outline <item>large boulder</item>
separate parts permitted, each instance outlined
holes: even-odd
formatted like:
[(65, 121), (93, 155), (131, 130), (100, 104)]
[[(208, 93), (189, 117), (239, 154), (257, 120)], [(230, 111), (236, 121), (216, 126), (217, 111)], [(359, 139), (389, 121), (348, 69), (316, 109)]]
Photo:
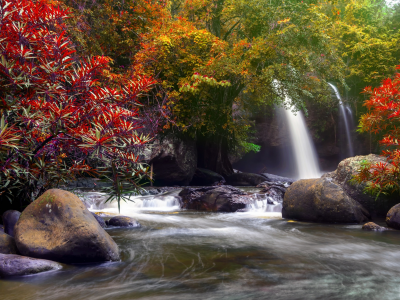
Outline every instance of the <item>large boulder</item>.
[(208, 187), (193, 189), (195, 188), (186, 188), (181, 191), (179, 196), (182, 196), (183, 208), (188, 209), (192, 209), (202, 211), (234, 212), (245, 208), (247, 204), (253, 202), (249, 195), (238, 189), (231, 186), (214, 186), (212, 187)]
[(226, 182), (228, 185), (237, 186), (256, 186), (261, 183), (267, 180), (266, 179), (265, 177), (261, 175), (252, 173), (235, 173), (226, 177)]
[(0, 232), (0, 253), (3, 254), (15, 254), (17, 253), (17, 249), (14, 238), (9, 235), (4, 233), (5, 232)]
[(133, 218), (125, 216), (116, 216), (108, 220), (106, 224), (109, 226), (124, 227), (132, 227), (137, 228), (141, 227), (141, 224)]
[(357, 156), (348, 158), (340, 162), (336, 170), (333, 172), (323, 175), (323, 178), (331, 178), (336, 184), (340, 185), (349, 196), (356, 201), (361, 204), (364, 208), (368, 210), (372, 217), (384, 217), (391, 207), (399, 202), (398, 195), (392, 195), (386, 196), (382, 194), (377, 198), (376, 196), (368, 194), (364, 192), (367, 183), (358, 183), (350, 182), (354, 175), (358, 174), (363, 162), (367, 162), (373, 164), (382, 162), (385, 163), (386, 161), (384, 157), (373, 154), (365, 156)]
[(346, 194), (341, 187), (330, 180), (325, 178), (319, 179), (309, 179), (296, 181), (286, 191), (283, 202), (282, 214), (283, 218), (296, 219), (302, 221), (337, 223), (360, 223), (369, 220), (369, 213), (357, 202), (348, 196)]
[(152, 145), (152, 150), (149, 159), (149, 164), (153, 164), (153, 168), (155, 183), (157, 185), (188, 185), (192, 179), (197, 166), (197, 154), (196, 143), (190, 140), (186, 141), (175, 139), (166, 139), (162, 141), (158, 141)]
[(9, 210), (5, 212), (4, 213), (2, 216), (4, 227), (4, 232), (9, 235), (13, 237), (14, 237), (14, 228), (21, 214), (19, 211), (13, 210)]
[(52, 261), (22, 256), (11, 254), (0, 254), (0, 277), (6, 278), (8, 277), (17, 276), (30, 275), (48, 271), (52, 271), (61, 269), (62, 265)]
[(386, 224), (390, 227), (396, 229), (400, 229), (400, 204), (397, 204), (391, 208), (388, 212), (386, 218)]
[(15, 227), (15, 238), (18, 250), (22, 255), (68, 263), (85, 263), (90, 262), (113, 261), (119, 260), (119, 255), (118, 246), (88, 210), (80, 199), (75, 195), (67, 191), (56, 189), (52, 189), (47, 191), (41, 196), (29, 205), (22, 213), (20, 218)]
[(226, 182), (223, 176), (217, 173), (210, 170), (201, 168), (197, 168), (194, 175), (192, 180), (190, 183), (191, 186), (211, 186), (216, 185), (223, 184)]

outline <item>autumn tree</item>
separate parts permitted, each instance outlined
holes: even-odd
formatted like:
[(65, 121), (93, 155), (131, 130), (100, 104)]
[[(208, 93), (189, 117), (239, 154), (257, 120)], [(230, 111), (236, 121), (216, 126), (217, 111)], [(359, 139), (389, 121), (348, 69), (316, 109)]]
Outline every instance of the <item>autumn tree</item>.
[[(375, 164), (365, 163), (361, 166), (360, 172), (353, 180), (357, 182), (367, 182), (366, 191), (372, 194), (378, 195), (381, 193), (387, 194), (395, 191), (400, 192), (400, 132), (399, 128), (400, 120), (400, 74), (397, 72), (393, 80), (389, 78), (385, 79), (379, 87), (374, 89), (367, 87), (364, 91), (369, 97), (364, 104), (369, 112), (361, 116), (359, 128), (361, 132), (383, 133), (383, 137), (380, 141), (381, 146), (384, 147), (382, 154), (388, 160), (384, 163), (379, 163)], [(400, 65), (396, 67), (400, 71)]]
[(70, 38), (66, 33), (64, 21), (70, 13), (64, 9), (50, 5), (44, 0), (33, 1), (25, 0), (0, 0), (0, 54), (0, 84), (2, 88), (0, 92), (0, 194), (2, 199), (26, 201), (33, 200), (38, 194), (49, 188), (71, 179), (80, 172), (102, 172), (101, 168), (94, 170), (84, 162), (91, 158), (99, 160), (105, 172), (111, 171), (110, 177), (113, 183), (113, 190), (120, 200), (123, 181), (129, 181), (131, 185), (137, 186), (137, 177), (144, 176), (147, 169), (137, 166), (137, 149), (150, 138), (139, 133), (140, 129), (143, 125), (138, 114), (138, 98), (151, 89), (154, 82), (150, 77), (134, 77), (126, 81), (122, 88), (106, 86), (99, 81), (109, 70), (110, 58), (103, 56), (76, 59), (74, 46)]
[[(248, 112), (260, 105), (267, 103), (283, 103), (283, 89), (291, 96), (292, 102), (285, 105), (297, 109), (303, 109), (305, 98), (313, 97), (315, 101), (323, 101), (329, 97), (326, 91), (326, 80), (334, 80), (342, 82), (343, 63), (334, 50), (324, 18), (311, 9), (307, 3), (286, 4), (281, 1), (256, 1), (190, 0), (171, 4), (175, 17), (143, 36), (142, 49), (136, 56), (135, 71), (150, 76), (157, 76), (170, 97), (169, 105), (174, 116), (166, 126), (166, 130), (173, 126), (181, 128), (184, 133), (198, 140), (198, 166), (207, 168), (225, 175), (233, 173), (227, 152), (246, 140), (249, 126)], [(273, 80), (279, 80), (282, 84), (282, 90), (275, 90)]]

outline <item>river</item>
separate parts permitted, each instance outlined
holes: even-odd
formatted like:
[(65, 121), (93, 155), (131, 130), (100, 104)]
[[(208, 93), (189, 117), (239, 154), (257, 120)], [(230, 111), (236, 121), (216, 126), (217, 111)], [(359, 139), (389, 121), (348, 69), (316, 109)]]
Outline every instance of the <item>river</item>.
[[(400, 299), (400, 231), (374, 232), (361, 231), (361, 225), (330, 225), (306, 223), (282, 219), (279, 213), (254, 210), (242, 213), (205, 213), (179, 210), (179, 206), (174, 206), (173, 195), (169, 194), (169, 204), (159, 208), (129, 203), (122, 203), (121, 213), (135, 218), (142, 224), (142, 228), (123, 229), (113, 228), (107, 230), (119, 246), (122, 260), (118, 262), (87, 265), (67, 266), (60, 271), (5, 280), (0, 280), (0, 299), (8, 300), (17, 299), (158, 299), (188, 300), (203, 299), (234, 300), (247, 299)], [(110, 212), (115, 210), (115, 205), (95, 206), (89, 203), (91, 209)]]

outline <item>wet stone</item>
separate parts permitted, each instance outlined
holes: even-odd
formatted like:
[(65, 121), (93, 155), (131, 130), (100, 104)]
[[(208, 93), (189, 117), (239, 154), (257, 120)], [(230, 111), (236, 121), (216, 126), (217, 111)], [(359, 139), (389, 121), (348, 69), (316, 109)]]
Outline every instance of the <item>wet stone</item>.
[(369, 222), (365, 224), (362, 227), (363, 230), (370, 231), (383, 231), (387, 230), (387, 228), (380, 226), (373, 222)]
[(7, 278), (7, 277), (18, 276), (30, 275), (48, 271), (52, 271), (61, 269), (62, 265), (52, 261), (40, 259), (11, 254), (0, 254), (0, 277)]
[(133, 227), (137, 228), (141, 227), (141, 224), (133, 218), (125, 216), (115, 216), (106, 222), (106, 224), (109, 226), (124, 227)]
[(36, 258), (47, 259), (64, 263), (83, 263), (109, 261), (115, 261), (119, 260), (119, 250), (117, 245), (109, 235), (100, 225), (91, 212), (89, 212), (81, 200), (75, 195), (67, 191), (56, 189), (50, 189), (28, 206), (23, 212), (15, 227), (15, 239), (19, 252), (23, 255)]
[(92, 212), (92, 214), (95, 218), (102, 228), (106, 228), (107, 226), (104, 220), (102, 219), (104, 218), (102, 218), (96, 214)]
[(400, 230), (400, 203), (392, 207), (388, 212), (386, 216), (386, 223), (388, 226), (389, 227)]
[(13, 237), (14, 237), (14, 228), (16, 224), (19, 219), (21, 214), (19, 211), (13, 210), (7, 210), (2, 216), (3, 221), (4, 225), (4, 232)]
[(0, 253), (3, 254), (15, 254), (17, 253), (17, 249), (14, 238), (7, 234), (3, 232), (0, 232)]

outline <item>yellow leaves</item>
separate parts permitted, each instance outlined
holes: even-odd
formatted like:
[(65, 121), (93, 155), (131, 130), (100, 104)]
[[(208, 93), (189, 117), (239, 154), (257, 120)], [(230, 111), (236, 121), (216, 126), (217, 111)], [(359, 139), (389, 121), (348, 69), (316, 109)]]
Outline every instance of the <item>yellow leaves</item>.
[(165, 47), (172, 47), (173, 45), (170, 38), (169, 37), (165, 35), (162, 35), (158, 38)]
[(281, 24), (288, 23), (289, 22), (291, 18), (286, 18), (284, 19), (279, 21), (276, 23)]

